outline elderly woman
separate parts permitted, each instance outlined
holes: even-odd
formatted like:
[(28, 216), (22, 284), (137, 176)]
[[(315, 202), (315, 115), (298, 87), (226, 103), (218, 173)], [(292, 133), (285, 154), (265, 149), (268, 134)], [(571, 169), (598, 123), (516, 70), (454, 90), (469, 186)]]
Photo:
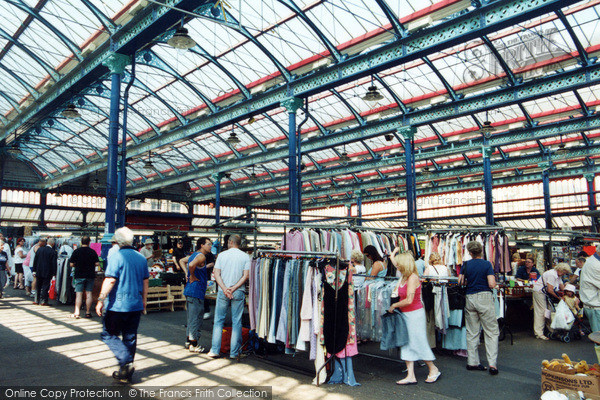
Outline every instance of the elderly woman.
[(494, 301), (492, 290), (497, 285), (492, 265), (488, 260), (482, 260), (483, 248), (480, 242), (472, 241), (467, 244), (467, 250), (473, 259), (464, 263), (461, 269), (459, 277), (459, 284), (466, 284), (465, 322), (467, 335), (467, 351), (468, 355), (467, 370), (485, 371), (486, 369), (480, 362), (478, 348), (481, 329), (484, 331), (486, 352), (490, 375), (498, 375), (497, 365), (498, 341), (499, 329), (496, 317)]
[[(351, 253), (351, 257), (350, 262), (351, 270), (353, 274), (366, 274), (366, 269), (364, 265), (363, 266), (364, 258), (363, 253), (357, 250), (353, 250)], [(353, 281), (355, 289), (356, 290), (361, 287), (365, 280), (365, 277), (353, 277)]]
[[(392, 313), (396, 309), (401, 310), (408, 332), (408, 343), (401, 348), (401, 358), (406, 362), (407, 370), (407, 377), (395, 383), (399, 385), (408, 385), (417, 383), (414, 371), (414, 361), (423, 360), (429, 368), (429, 373), (425, 383), (433, 383), (437, 381), (441, 373), (432, 361), (436, 359), (428, 344), (426, 333), (426, 317), (421, 298), (421, 286), (413, 256), (409, 253), (398, 254), (399, 249), (397, 247), (391, 255), (392, 262), (399, 272), (401, 276), (398, 287), (397, 292), (393, 294), (392, 303), (388, 311)], [(398, 300), (393, 302), (396, 295)]]
[(544, 272), (541, 277), (535, 282), (533, 288), (534, 322), (534, 333), (537, 339), (548, 340), (550, 339), (544, 335), (545, 317), (546, 311), (548, 308), (546, 294), (558, 300), (561, 299), (560, 298), (556, 291), (564, 288), (561, 277), (566, 274), (571, 274), (571, 269), (569, 265), (565, 263), (560, 263), (554, 267), (554, 268)]

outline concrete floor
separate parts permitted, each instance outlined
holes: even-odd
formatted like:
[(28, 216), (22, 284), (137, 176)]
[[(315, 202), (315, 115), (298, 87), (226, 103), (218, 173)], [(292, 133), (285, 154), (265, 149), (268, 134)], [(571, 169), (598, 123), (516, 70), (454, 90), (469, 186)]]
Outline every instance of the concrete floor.
[[(387, 399), (400, 396), (410, 399), (538, 399), (540, 394), (540, 360), (555, 358), (566, 352), (575, 360), (584, 359), (595, 363), (593, 345), (586, 339), (566, 344), (555, 341), (545, 342), (535, 339), (527, 332), (515, 332), (513, 346), (508, 339), (500, 342), (499, 357), (499, 376), (491, 376), (487, 373), (465, 371), (466, 358), (439, 354), (436, 363), (442, 372), (441, 380), (431, 385), (423, 382), (427, 374), (426, 367), (417, 368), (418, 385), (399, 387), (393, 383), (403, 377), (403, 363), (360, 355), (354, 358), (355, 376), (361, 387), (350, 387), (343, 385), (325, 385), (318, 387), (311, 384), (314, 368), (305, 353), (294, 357), (287, 355), (271, 355), (266, 358), (251, 356), (238, 363), (227, 359), (212, 360), (205, 355), (192, 354), (182, 348), (185, 332), (185, 311), (157, 312), (142, 317), (139, 332), (133, 387), (156, 386), (213, 386), (218, 385), (241, 386), (272, 386), (274, 399)], [(52, 300), (53, 307), (36, 306), (21, 292), (10, 288), (5, 291), (5, 298), (0, 300), (0, 335), (2, 346), (0, 354), (0, 385), (70, 385), (99, 387), (116, 385), (110, 376), (117, 365), (113, 355), (100, 340), (101, 322), (99, 318), (74, 320), (69, 318), (73, 306), (58, 305)], [(205, 321), (201, 344), (209, 347), (211, 321)], [(386, 354), (376, 351), (377, 344), (359, 345), (359, 351)]]

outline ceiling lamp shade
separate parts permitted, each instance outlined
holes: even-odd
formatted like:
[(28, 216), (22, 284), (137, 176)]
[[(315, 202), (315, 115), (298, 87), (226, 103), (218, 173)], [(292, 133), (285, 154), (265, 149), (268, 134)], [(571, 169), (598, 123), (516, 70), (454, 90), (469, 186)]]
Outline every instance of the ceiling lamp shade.
[(100, 183), (98, 178), (96, 177), (91, 183), (91, 185), (92, 189), (96, 190), (100, 187)]
[(195, 46), (196, 46), (196, 42), (189, 36), (187, 28), (182, 27), (178, 27), (174, 35), (169, 39), (168, 38), (167, 44), (174, 48), (178, 49), (187, 50)]
[(81, 116), (79, 112), (76, 108), (74, 104), (69, 104), (61, 113), (62, 116), (66, 118), (71, 119), (77, 118)]
[(148, 160), (144, 162), (144, 167), (143, 165), (144, 170), (148, 173), (151, 173), (155, 171), (155, 169), (153, 164), (151, 160)]
[(230, 135), (226, 140), (227, 143), (233, 145), (239, 144), (241, 142), (236, 133), (232, 131)]
[(378, 89), (375, 85), (371, 85), (368, 89), (367, 93), (361, 98), (364, 100), (370, 102), (374, 102), (382, 100), (384, 97), (378, 90)]
[(496, 128), (492, 126), (491, 122), (488, 120), (483, 123), (483, 125), (480, 130), (484, 137), (489, 138), (490, 138), (492, 134), (496, 129)]
[(12, 155), (15, 156), (21, 155), (23, 154), (21, 149), (15, 144), (11, 145), (13, 146), (8, 147), (7, 152)]
[(347, 165), (350, 161), (351, 160), (345, 150), (341, 155), (339, 159), (339, 160), (342, 165)]
[(260, 179), (255, 172), (252, 172), (249, 177), (250, 181), (256, 181), (260, 180)]
[(384, 137), (386, 141), (391, 142), (394, 140), (394, 135), (390, 134), (386, 134)]

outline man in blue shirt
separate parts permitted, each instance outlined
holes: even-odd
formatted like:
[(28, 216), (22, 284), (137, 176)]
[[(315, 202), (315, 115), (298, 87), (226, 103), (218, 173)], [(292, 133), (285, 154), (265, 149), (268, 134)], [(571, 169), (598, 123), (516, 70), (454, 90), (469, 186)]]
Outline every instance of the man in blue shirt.
[[(110, 258), (96, 308), (97, 314), (102, 318), (103, 306), (107, 309), (103, 321), (103, 331), (100, 336), (117, 358), (120, 367), (118, 371), (113, 372), (113, 378), (122, 382), (130, 382), (134, 371), (133, 362), (136, 350), (137, 334), (141, 312), (145, 310), (148, 291), (149, 274), (145, 257), (132, 247), (134, 235), (130, 229), (124, 227), (116, 230), (113, 237), (120, 246), (120, 250)], [(118, 336), (122, 334), (122, 340)]]
[(187, 258), (188, 265), (187, 270), (187, 283), (184, 290), (184, 294), (187, 302), (187, 331), (186, 346), (190, 352), (202, 353), (206, 350), (201, 346), (198, 343), (203, 320), (202, 316), (204, 309), (205, 294), (207, 286), (207, 280), (206, 255), (210, 250), (211, 244), (210, 239), (204, 237), (197, 240), (195, 252)]

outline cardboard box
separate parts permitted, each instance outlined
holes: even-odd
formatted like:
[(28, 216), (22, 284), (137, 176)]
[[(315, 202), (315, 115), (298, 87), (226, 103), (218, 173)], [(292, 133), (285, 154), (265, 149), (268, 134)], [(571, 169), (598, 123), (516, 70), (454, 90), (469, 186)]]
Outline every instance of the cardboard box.
[(600, 378), (595, 376), (570, 375), (552, 371), (546, 369), (542, 369), (541, 384), (542, 393), (563, 388), (570, 389), (577, 391), (581, 391), (588, 394), (600, 396)]

